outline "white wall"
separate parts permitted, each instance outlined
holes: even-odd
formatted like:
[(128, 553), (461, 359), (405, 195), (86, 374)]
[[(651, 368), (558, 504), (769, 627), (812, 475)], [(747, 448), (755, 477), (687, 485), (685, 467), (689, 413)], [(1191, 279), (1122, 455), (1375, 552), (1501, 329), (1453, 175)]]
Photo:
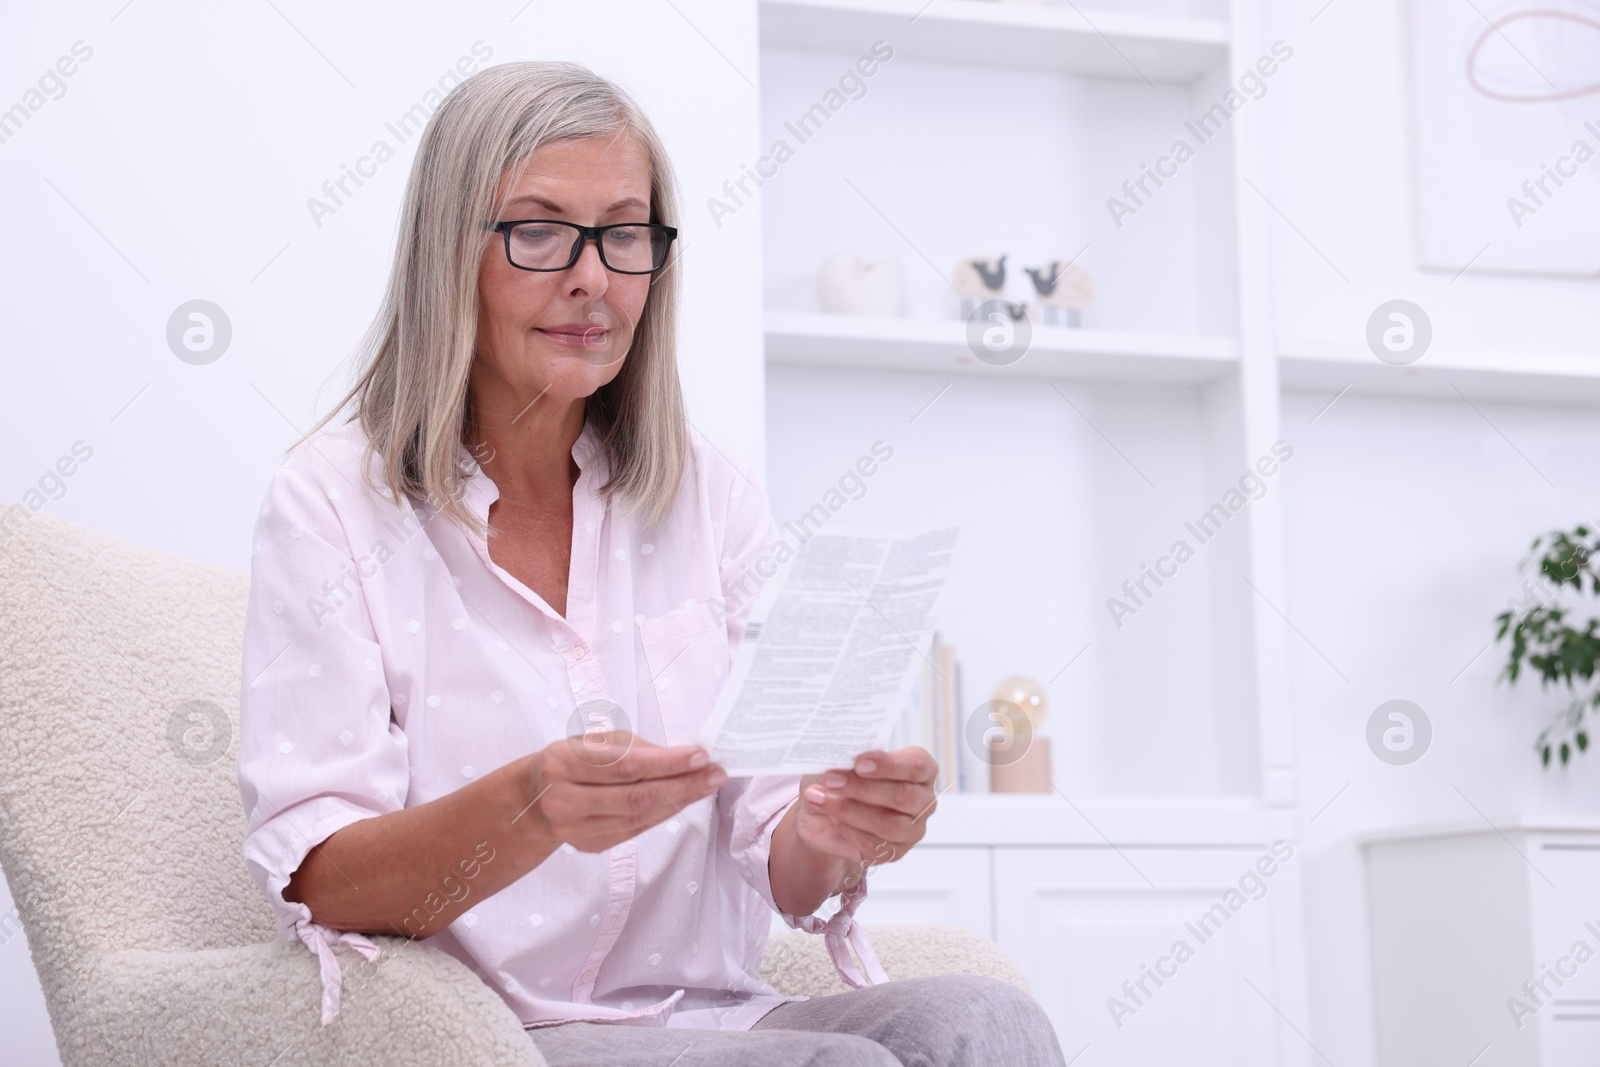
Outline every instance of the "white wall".
[[(1346, 395), (1319, 417), (1336, 390), (1286, 395), (1281, 434), (1297, 448), (1284, 488), (1289, 618), (1306, 639), (1292, 638), (1292, 672), (1305, 874), (1313, 1045), (1340, 1065), (1376, 1064), (1365, 892), (1357, 841), (1380, 829), (1429, 823), (1483, 824), (1477, 809), (1499, 824), (1513, 815), (1594, 810), (1600, 801), (1600, 766), (1592, 753), (1567, 771), (1541, 771), (1531, 741), (1562, 701), (1525, 678), (1514, 690), (1498, 682), (1506, 646), (1490, 647), (1492, 619), (1521, 588), (1516, 566), (1535, 534), (1600, 516), (1600, 423), (1593, 408), (1501, 404), (1474, 397), (1481, 414), (1464, 400)], [(1430, 314), (1440, 354), (1467, 349), (1596, 353), (1597, 295), (1593, 280), (1421, 272), (1414, 266), (1401, 2), (1394, 0), (1335, 0), (1306, 0), (1272, 9), (1273, 31), (1297, 50), (1270, 87), (1268, 173), (1257, 184), (1295, 228), (1274, 217), (1274, 299), (1279, 343), (1292, 349), (1301, 339), (1330, 340), (1344, 350), (1363, 351), (1365, 322), (1376, 305), (1393, 298), (1413, 299)], [(1411, 699), (1428, 712), (1435, 730), (1432, 750), (1417, 764), (1396, 768), (1377, 761), (1364, 744), (1364, 722), (1380, 702)], [(1503, 1011), (1495, 1005), (1462, 1005), (1462, 1012)], [(1484, 923), (1515, 921), (1511, 916), (1483, 916)]]
[[(707, 0), (498, 3), (319, 5), (287, 0), (267, 4), (107, 3), (24, 6), (8, 10), (0, 45), (0, 109), (12, 105), (79, 40), (93, 53), (0, 149), (0, 196), (9, 206), (0, 282), (5, 415), (0, 425), (0, 500), (18, 500), (80, 439), (94, 452), (45, 506), (54, 515), (182, 556), (245, 570), (249, 529), (280, 452), (342, 392), (347, 355), (372, 314), (386, 276), (397, 209), (417, 138), (400, 143), (383, 125), (417, 102), (460, 57), (492, 49), (491, 61), (572, 58), (620, 81), (644, 104), (670, 148), (683, 193), (684, 311), (681, 332), (682, 375), (695, 425), (764, 463), (758, 217), (752, 212), (714, 227), (704, 201), (756, 152), (755, 5)], [(0, 984), (9, 1064), (53, 1064), (54, 1046), (21, 935), (0, 946)], [(220, 304), (233, 326), (231, 346), (207, 367), (180, 363), (164, 342), (168, 316), (194, 297)], [(398, 152), (316, 226), (305, 201), (383, 138)]]

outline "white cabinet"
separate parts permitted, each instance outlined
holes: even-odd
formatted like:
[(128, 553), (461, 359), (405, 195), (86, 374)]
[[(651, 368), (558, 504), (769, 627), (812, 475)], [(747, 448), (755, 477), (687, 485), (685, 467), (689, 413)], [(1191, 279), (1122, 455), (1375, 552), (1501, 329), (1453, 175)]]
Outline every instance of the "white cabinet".
[(1296, 984), (1275, 955), (1272, 929), (1300, 891), (1289, 816), (1246, 805), (1163, 809), (1156, 805), (1073, 806), (1056, 796), (946, 796), (923, 843), (900, 860), (871, 871), (869, 895), (858, 914), (865, 922), (934, 922), (964, 927), (996, 941), (1022, 967), (1032, 991), (1049, 1015), (1069, 1061), (1088, 1047), (1096, 1064), (1182, 1063), (1199, 1067), (1249, 1067), (1306, 1062), (1306, 1046), (1283, 1024), (1279, 1011), (1298, 1013)]
[[(1273, 1018), (1247, 981), (1267, 992), (1273, 986), (1267, 894), (1278, 890), (1273, 877), (1251, 882), (1251, 896), (1238, 892), (1236, 881), (1266, 853), (1264, 849), (1189, 849), (1105, 848), (997, 849), (995, 860), (997, 941), (1024, 966), (1036, 997), (1049, 1013), (1068, 1057), (1088, 1045), (1097, 1064), (1183, 1063), (1192, 1067), (1238, 1067), (1273, 1064)], [(1236, 912), (1222, 903), (1230, 888), (1239, 896)]]
[(992, 851), (984, 847), (931, 847), (914, 849), (897, 862), (873, 868), (868, 875), (869, 893), (856, 915), (866, 923), (933, 923), (964, 928), (993, 940)]
[(1600, 1055), (1600, 820), (1525, 822), (1388, 836), (1365, 844), (1380, 1064), (1468, 1062), (1490, 1049), (1481, 1062), (1499, 1067), (1574, 1067), (1593, 1064)]

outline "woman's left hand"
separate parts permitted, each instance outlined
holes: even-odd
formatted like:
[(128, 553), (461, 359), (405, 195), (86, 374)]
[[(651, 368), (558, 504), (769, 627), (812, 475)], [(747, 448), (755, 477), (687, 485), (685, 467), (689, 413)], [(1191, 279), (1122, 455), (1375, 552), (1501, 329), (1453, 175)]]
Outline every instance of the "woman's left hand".
[(857, 756), (852, 769), (837, 769), (801, 778), (796, 830), (802, 843), (814, 849), (864, 866), (890, 862), (901, 857), (924, 836), (927, 819), (936, 808), (935, 780), (938, 767), (931, 754), (921, 747), (911, 746), (891, 751), (873, 750)]

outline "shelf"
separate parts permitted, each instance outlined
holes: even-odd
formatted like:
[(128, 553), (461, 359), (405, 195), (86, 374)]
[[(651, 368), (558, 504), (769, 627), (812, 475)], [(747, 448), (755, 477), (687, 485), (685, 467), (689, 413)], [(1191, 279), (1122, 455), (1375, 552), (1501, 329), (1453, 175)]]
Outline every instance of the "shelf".
[(1365, 347), (1302, 340), (1286, 342), (1279, 357), (1280, 383), (1283, 387), (1338, 391), (1346, 387), (1363, 392), (1418, 396), (1436, 396), (1459, 400), (1463, 394), (1471, 400), (1518, 401), (1591, 405), (1600, 403), (1600, 354), (1552, 353), (1522, 353), (1432, 350), (1415, 364), (1398, 368), (1379, 361)]
[(1415, 841), (1428, 841), (1464, 836), (1518, 834), (1595, 836), (1600, 833), (1600, 818), (1592, 814), (1560, 813), (1549, 814), (1533, 813), (1511, 813), (1474, 821), (1453, 821), (1376, 830), (1359, 835), (1358, 842), (1364, 846), (1381, 845)]
[(1071, 802), (1059, 794), (961, 794), (946, 791), (929, 821), (924, 846), (1109, 847), (1108, 841), (1120, 847), (1262, 847), (1278, 839), (1295, 839), (1294, 809), (1268, 807), (1250, 798), (1197, 797), (1099, 798), (1072, 797)]
[(1019, 361), (1002, 367), (978, 360), (967, 345), (965, 322), (793, 312), (767, 312), (765, 335), (768, 364), (862, 368), (1036, 378), (1073, 378), (1093, 380), (1193, 385), (1211, 381), (1231, 371), (1237, 364), (1237, 347), (1231, 338), (1151, 334), (1041, 326), (1034, 327), (1030, 348)]
[(763, 46), (864, 53), (880, 38), (895, 48), (895, 57), (1019, 69), (1032, 69), (1138, 81), (1187, 83), (1227, 61), (1228, 27), (1224, 21), (1083, 10), (1075, 5), (1035, 6), (964, 0), (764, 0), (760, 3), (760, 39)]

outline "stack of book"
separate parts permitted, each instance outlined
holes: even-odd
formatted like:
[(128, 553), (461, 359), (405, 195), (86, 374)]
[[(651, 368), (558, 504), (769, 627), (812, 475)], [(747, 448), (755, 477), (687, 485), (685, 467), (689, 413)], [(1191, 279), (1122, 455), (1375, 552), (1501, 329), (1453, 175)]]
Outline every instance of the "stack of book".
[(989, 791), (988, 765), (978, 753), (971, 750), (965, 739), (967, 710), (963, 699), (961, 668), (953, 645), (942, 641), (939, 632), (935, 631), (923, 656), (923, 662), (905, 709), (892, 734), (888, 745), (890, 749), (914, 745), (922, 747), (932, 754), (939, 767), (935, 790), (942, 795), (947, 790), (968, 793)]

